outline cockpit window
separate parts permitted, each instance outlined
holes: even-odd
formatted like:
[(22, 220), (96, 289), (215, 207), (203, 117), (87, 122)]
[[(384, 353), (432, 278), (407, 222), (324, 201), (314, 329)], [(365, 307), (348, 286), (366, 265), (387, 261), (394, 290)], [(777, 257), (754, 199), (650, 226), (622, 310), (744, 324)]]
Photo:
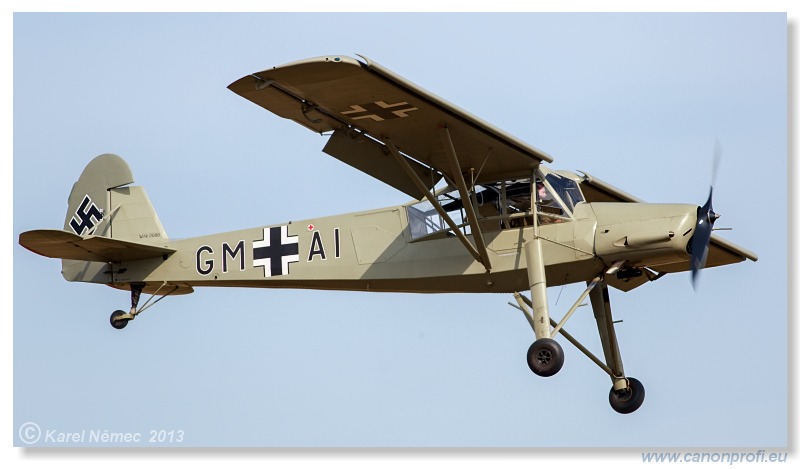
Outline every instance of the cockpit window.
[[(478, 185), (472, 193), (478, 223), (482, 232), (489, 232), (532, 225), (531, 198), (531, 183), (528, 179), (508, 180)], [(575, 205), (583, 199), (577, 184), (571, 179), (549, 172), (545, 177), (546, 185), (537, 177), (536, 189), (538, 222), (542, 224), (557, 223), (571, 220), (571, 213)], [(427, 199), (406, 207), (412, 240), (437, 234), (441, 237), (454, 236), (451, 229)], [(458, 227), (467, 235), (472, 232), (463, 203), (457, 190), (449, 188), (438, 192), (437, 197), (438, 202)]]
[(547, 181), (555, 191), (566, 207), (570, 212), (574, 211), (575, 205), (580, 202), (584, 201), (582, 194), (576, 182), (570, 178), (564, 177), (554, 173), (548, 173), (545, 177)]

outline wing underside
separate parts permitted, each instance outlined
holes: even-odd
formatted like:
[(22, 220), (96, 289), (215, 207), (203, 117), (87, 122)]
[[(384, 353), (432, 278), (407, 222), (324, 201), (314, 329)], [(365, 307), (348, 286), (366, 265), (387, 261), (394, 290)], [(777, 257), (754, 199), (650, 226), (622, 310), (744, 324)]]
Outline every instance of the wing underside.
[(510, 175), (527, 174), (542, 161), (552, 162), (549, 155), (517, 139), (367, 59), (363, 62), (347, 57), (321, 57), (292, 63), (248, 75), (231, 84), (229, 89), (269, 111), (319, 133), (335, 132), (325, 152), (344, 161), (352, 153), (353, 145), (342, 145), (346, 140), (367, 142), (360, 158), (352, 158), (345, 162), (418, 199), (424, 196), (404, 171), (386, 171), (382, 174), (375, 172), (375, 160), (390, 159), (387, 143), (391, 142), (419, 173), (426, 173), (422, 180), (429, 191), (442, 175), (452, 181), (454, 170), (448, 156), (447, 142), (443, 140), (440, 130), (446, 127), (458, 159), (458, 172), (471, 172), (476, 179), (495, 180)]

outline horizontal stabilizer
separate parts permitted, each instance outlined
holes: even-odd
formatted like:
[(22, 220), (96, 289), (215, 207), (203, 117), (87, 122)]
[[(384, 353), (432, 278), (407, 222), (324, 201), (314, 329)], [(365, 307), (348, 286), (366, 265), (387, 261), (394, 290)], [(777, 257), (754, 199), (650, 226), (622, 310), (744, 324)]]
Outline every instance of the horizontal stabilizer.
[(20, 234), (18, 243), (29, 250), (46, 257), (94, 262), (116, 262), (140, 260), (165, 256), (174, 253), (174, 249), (126, 241), (99, 236), (80, 236), (66, 231), (49, 229), (30, 231)]

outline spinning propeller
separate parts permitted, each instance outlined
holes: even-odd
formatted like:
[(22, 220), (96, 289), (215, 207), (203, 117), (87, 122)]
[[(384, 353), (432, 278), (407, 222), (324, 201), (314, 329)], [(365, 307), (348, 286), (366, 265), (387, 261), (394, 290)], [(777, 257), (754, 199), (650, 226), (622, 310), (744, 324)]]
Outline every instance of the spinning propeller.
[(706, 263), (711, 235), (715, 221), (721, 216), (713, 210), (712, 202), (713, 186), (722, 152), (721, 144), (716, 139), (714, 147), (714, 153), (712, 173), (712, 180), (708, 198), (706, 202), (702, 207), (698, 207), (697, 218), (697, 222), (694, 230), (694, 234), (690, 245), (691, 259), (691, 281), (694, 288), (697, 289), (697, 280), (700, 269), (704, 268)]

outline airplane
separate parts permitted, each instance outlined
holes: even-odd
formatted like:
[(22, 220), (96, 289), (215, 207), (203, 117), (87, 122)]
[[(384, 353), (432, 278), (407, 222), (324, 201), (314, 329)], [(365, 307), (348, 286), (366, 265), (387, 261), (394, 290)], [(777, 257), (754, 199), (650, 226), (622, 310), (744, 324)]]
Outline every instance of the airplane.
[[(609, 286), (626, 292), (673, 273), (689, 271), (694, 284), (701, 269), (758, 259), (756, 254), (712, 234), (718, 216), (712, 205), (713, 182), (706, 204), (647, 203), (589, 174), (548, 168), (554, 158), (364, 57), (326, 56), (303, 60), (253, 73), (228, 85), (229, 90), (283, 118), (328, 137), (323, 152), (410, 196), (411, 201), (397, 206), (270, 225), (179, 240), (169, 239), (143, 187), (135, 185), (131, 169), (121, 157), (106, 153), (91, 160), (71, 189), (63, 229), (30, 230), (19, 235), (20, 245), (45, 257), (62, 259), (62, 276), (69, 281), (96, 283), (130, 291), (131, 309), (113, 311), (109, 323), (120, 330), (151, 306), (168, 296), (192, 293), (195, 287), (248, 287), (427, 293), (466, 292), (511, 294), (536, 336), (527, 353), (528, 368), (539, 377), (553, 376), (563, 367), (565, 354), (556, 337), (562, 336), (610, 376), (609, 402), (614, 411), (626, 415), (639, 409), (645, 399), (644, 385), (624, 371), (610, 304)], [(588, 295), (602, 345), (602, 361), (563, 328)], [(551, 317), (546, 288), (582, 282), (587, 287), (558, 322)], [(140, 306), (142, 292), (151, 296)]]

